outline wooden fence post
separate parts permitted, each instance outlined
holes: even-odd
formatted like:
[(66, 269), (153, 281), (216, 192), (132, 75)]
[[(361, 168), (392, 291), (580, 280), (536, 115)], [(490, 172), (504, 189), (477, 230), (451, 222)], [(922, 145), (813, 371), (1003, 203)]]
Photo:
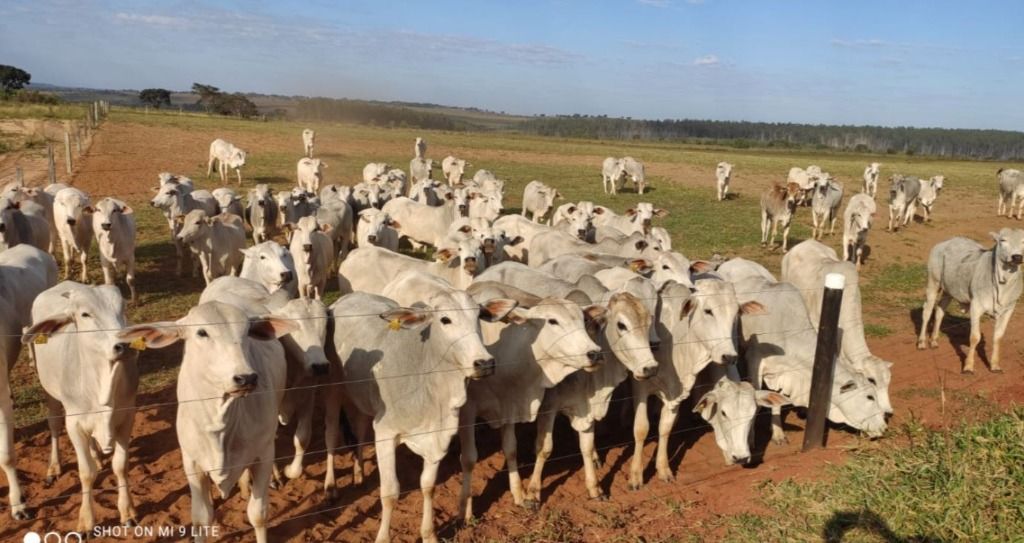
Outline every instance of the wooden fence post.
[(806, 425), (802, 451), (825, 447), (827, 417), (830, 407), (835, 365), (838, 354), (839, 340), (838, 322), (846, 276), (838, 273), (831, 273), (826, 276), (811, 383)]
[(16, 166), (16, 170), (15, 179), (17, 184), (20, 185), (24, 185), (24, 176), (23, 171), (21, 166)]
[(47, 153), (48, 175), (48, 179), (50, 184), (56, 183), (56, 169), (55, 165), (54, 152), (52, 143), (47, 142)]
[(82, 156), (82, 127), (76, 123), (76, 129), (75, 138), (76, 148), (78, 156)]
[(72, 163), (71, 144), (70, 133), (65, 130), (64, 135), (66, 171), (69, 176), (72, 172)]

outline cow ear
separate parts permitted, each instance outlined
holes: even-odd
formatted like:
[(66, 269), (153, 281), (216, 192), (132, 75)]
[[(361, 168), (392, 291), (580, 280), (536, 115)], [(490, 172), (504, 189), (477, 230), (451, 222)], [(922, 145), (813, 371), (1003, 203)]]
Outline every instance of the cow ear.
[(282, 229), (288, 234), (290, 234), (294, 229), (295, 231), (295, 224), (290, 222), (286, 222), (282, 224)]
[(569, 214), (574, 214), (577, 209), (577, 208), (574, 204), (566, 209), (566, 212)]
[(85, 206), (82, 210), (83, 213), (91, 214), (95, 212), (95, 210), (91, 205), (89, 206)]
[(141, 338), (147, 348), (162, 348), (173, 344), (183, 338), (183, 328), (175, 322), (167, 321), (136, 325), (122, 329), (117, 335), (118, 339), (126, 340), (130, 342)]
[(184, 216), (182, 215), (178, 215), (174, 218), (174, 222), (179, 225), (184, 223)]
[(473, 228), (469, 225), (464, 225), (458, 229), (459, 232), (464, 233), (471, 233)]
[(689, 269), (691, 273), (701, 273), (713, 271), (713, 265), (707, 261), (699, 260), (691, 263), (691, 265)]
[(786, 396), (773, 391), (759, 390), (755, 392), (755, 400), (757, 404), (763, 407), (767, 407), (774, 408), (792, 404), (792, 401)]
[(625, 215), (630, 216), (628, 217), (633, 217), (636, 215), (636, 211), (634, 208), (630, 208), (625, 211)]
[(703, 396), (696, 404), (693, 409), (693, 413), (699, 413), (704, 419), (709, 421), (713, 418), (717, 411), (717, 405), (718, 401), (714, 389)]
[(648, 247), (648, 243), (646, 241), (642, 240), (638, 240), (635, 244), (636, 249), (641, 251), (647, 248)]
[(36, 343), (46, 343), (48, 335), (60, 330), (74, 321), (70, 313), (62, 313), (47, 318), (30, 326), (25, 328), (21, 340), (23, 344)]
[(582, 308), (585, 321), (586, 327), (595, 331), (601, 330), (605, 325), (608, 311), (606, 307), (598, 304), (594, 304)]
[(680, 320), (686, 317), (696, 308), (697, 302), (692, 298), (688, 298), (684, 304), (681, 309)]
[(994, 232), (989, 232), (989, 234), (992, 238), (992, 239), (998, 243), (1002, 241), (1001, 237), (998, 233)]
[(276, 339), (293, 332), (297, 329), (296, 323), (292, 320), (270, 315), (250, 319), (248, 334), (249, 338), (265, 341)]
[(605, 213), (606, 209), (602, 206), (595, 206), (593, 212), (596, 215), (601, 215)]
[(480, 309), (479, 318), (490, 322), (496, 322), (502, 320), (512, 311), (517, 307), (518, 303), (514, 300), (503, 298), (494, 298), (479, 304)]
[(323, 232), (328, 233), (332, 231), (334, 227), (330, 224), (324, 223), (326, 224), (323, 224), (319, 225), (319, 230)]
[(627, 261), (629, 269), (635, 273), (643, 275), (651, 271), (652, 265), (648, 260), (640, 258)]
[(668, 211), (662, 208), (658, 208), (653, 211), (653, 215), (657, 217), (662, 218), (668, 215), (669, 213)]
[(451, 192), (447, 192), (444, 194), (444, 198), (447, 200), (453, 200), (454, 198), (454, 194)]
[(121, 213), (124, 214), (133, 214), (134, 212), (133, 208), (127, 205), (125, 205), (120, 208)]
[(502, 320), (502, 322), (521, 325), (529, 321), (528, 311), (520, 307), (517, 307), (508, 313)]
[(403, 308), (399, 307), (385, 312), (378, 315), (381, 319), (388, 321), (388, 326), (391, 330), (396, 331), (402, 329), (413, 330), (429, 324), (432, 318), (432, 314), (425, 311), (409, 308)]
[(456, 254), (449, 248), (444, 248), (434, 253), (435, 260), (442, 262), (446, 262), (452, 259)]
[(524, 242), (526, 240), (521, 236), (517, 236), (508, 242), (507, 241), (507, 245), (514, 246), (516, 246)]
[(401, 228), (401, 224), (396, 220), (392, 219), (389, 219), (386, 225), (392, 228), (397, 229)]
[(740, 313), (744, 315), (763, 315), (767, 313), (766, 309), (762, 303), (755, 301), (750, 301), (740, 305)]

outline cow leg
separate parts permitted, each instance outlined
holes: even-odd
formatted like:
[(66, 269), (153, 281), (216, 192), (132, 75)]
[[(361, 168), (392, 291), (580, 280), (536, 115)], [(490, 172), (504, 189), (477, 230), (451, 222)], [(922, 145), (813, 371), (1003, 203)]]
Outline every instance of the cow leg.
[(80, 282), (84, 284), (88, 284), (87, 270), (88, 254), (87, 247), (79, 252), (78, 256), (81, 267), (80, 276)]
[(1004, 334), (1013, 312), (1013, 307), (998, 315), (995, 321), (993, 335), (993, 346), (992, 355), (990, 361), (990, 371), (997, 373), (1002, 373), (1003, 371), (1000, 365), (1000, 343)]
[(677, 416), (678, 408), (671, 406), (666, 402), (663, 403), (658, 429), (658, 441), (656, 463), (658, 476), (661, 481), (667, 482), (671, 482), (676, 479), (669, 466), (668, 459), (668, 445), (669, 437)]
[(506, 424), (501, 427), (502, 437), (502, 446), (505, 457), (509, 480), (510, 489), (515, 505), (519, 506), (523, 506), (525, 502), (523, 488), (518, 466), (517, 449), (518, 446), (515, 431), (515, 424)]
[(103, 273), (105, 285), (114, 285), (116, 277), (116, 272), (113, 268), (113, 263), (108, 260), (101, 254), (100, 259), (101, 268)]
[[(929, 271), (926, 289), (926, 299), (922, 309), (921, 324), (917, 345), (917, 349), (925, 349), (928, 325), (933, 313), (939, 293), (940, 287), (938, 279), (934, 278), (932, 273)], [(933, 343), (936, 339), (940, 323), (937, 317), (935, 325), (935, 332), (933, 335)]]
[(537, 420), (535, 450), (536, 456), (527, 491), (527, 501), (539, 503), (541, 498), (542, 478), (543, 467), (546, 461), (550, 456), (553, 448), (553, 440), (552, 433), (555, 415), (553, 409), (547, 409), (543, 406)]
[[(382, 506), (380, 525), (376, 539), (376, 543), (386, 543), (390, 541), (390, 523), (392, 514), (400, 492), (400, 486), (396, 471), (395, 456), (395, 437), (387, 436), (376, 442), (376, 451), (380, 483), (380, 498)], [(424, 473), (427, 469), (428, 462), (424, 460)], [(426, 502), (426, 495), (423, 500)]]
[(782, 241), (782, 249), (785, 253), (788, 249), (788, 235), (790, 230), (791, 224), (791, 220), (785, 224), (783, 228)]
[(125, 277), (130, 293), (132, 303), (136, 303), (138, 299), (135, 283), (135, 262), (133, 257), (126, 264)]
[(628, 486), (630, 490), (639, 490), (643, 484), (643, 445), (649, 431), (648, 408), (646, 391), (640, 391), (640, 387), (633, 385), (633, 392), (634, 417), (633, 426), (634, 450), (632, 455), (628, 480)]
[(289, 479), (295, 479), (301, 476), (303, 471), (303, 465), (304, 453), (309, 444), (311, 436), (313, 412), (315, 400), (312, 395), (300, 404), (297, 416), (297, 421), (295, 433), (293, 439), (295, 454), (292, 462), (288, 465), (284, 471), (285, 476)]
[(112, 460), (112, 466), (118, 485), (118, 508), (122, 525), (132, 527), (137, 526), (137, 515), (128, 486), (128, 454), (130, 443), (133, 417), (128, 417), (120, 426), (117, 431), (114, 454)]
[(460, 442), (460, 461), (463, 472), (462, 485), (459, 500), (459, 512), (458, 517), (468, 523), (473, 519), (472, 504), (472, 490), (471, 486), (473, 470), (478, 459), (478, 453), (475, 440), (475, 428), (472, 421), (466, 421), (464, 416), (460, 416), (458, 435)]
[(598, 485), (595, 461), (595, 445), (593, 427), (591, 429), (579, 432), (579, 443), (584, 466), (585, 482), (589, 496), (593, 499), (603, 499), (602, 491)]
[(342, 392), (338, 386), (333, 386), (328, 388), (325, 400), (325, 436), (326, 464), (324, 485), (325, 499), (332, 502), (337, 496), (334, 455), (338, 445), (339, 437), (340, 414), (341, 408), (340, 396)]
[(237, 185), (240, 186), (242, 181), (241, 175), (240, 168), (236, 168), (237, 180)]
[[(8, 484), (8, 496), (12, 517), (16, 520), (25, 520), (29, 518), (26, 505), (23, 501), (21, 490), (15, 466), (14, 451), (14, 422), (13, 403), (9, 387), (9, 383), (6, 373), (0, 383), (0, 425), (3, 429), (4, 435), (0, 437), (0, 467), (5, 473)], [(0, 368), (0, 372), (6, 372), (6, 368)]]
[(778, 222), (773, 217), (770, 221), (770, 228), (771, 230), (769, 242), (769, 246), (774, 247), (774, 242), (777, 232), (778, 226)]
[(608, 194), (608, 180), (607, 176), (602, 175), (602, 183), (603, 189), (605, 194)]
[(438, 461), (424, 459), (423, 469), (421, 475), (420, 482), (421, 490), (423, 497), (423, 513), (420, 532), (423, 543), (437, 543), (437, 539), (434, 527), (434, 515), (433, 498), (436, 480), (440, 461)]
[(781, 406), (772, 406), (772, 442), (777, 445), (783, 445), (788, 443), (788, 439), (785, 435), (783, 427), (783, 420)]
[(95, 525), (92, 491), (96, 476), (99, 467), (96, 462), (91, 449), (91, 439), (73, 424), (69, 429), (68, 434), (76, 453), (82, 495), (76, 531), (80, 533), (90, 533)]
[(767, 211), (762, 208), (761, 217), (761, 228), (762, 234), (761, 245), (766, 247), (768, 238), (768, 220), (769, 222)]
[(971, 328), (969, 349), (962, 372), (969, 374), (973, 374), (977, 349), (982, 337), (980, 325), (980, 321), (983, 314), (980, 303), (972, 303), (970, 307), (970, 322)]
[(251, 493), (246, 510), (249, 523), (254, 527), (256, 543), (266, 543), (267, 539), (266, 514), (267, 510), (267, 496), (273, 465), (274, 447), (271, 443), (262, 454), (259, 462), (250, 468), (253, 478)]
[(938, 338), (941, 328), (942, 321), (951, 299), (948, 295), (942, 294), (935, 307), (935, 319), (932, 337), (930, 343), (931, 348), (938, 348)]
[(191, 524), (198, 533), (194, 540), (198, 543), (205, 541), (204, 533), (213, 522), (213, 510), (211, 482), (204, 470), (183, 453), (183, 462), (191, 496)]
[(354, 422), (356, 439), (354, 455), (355, 457), (353, 468), (353, 483), (357, 485), (362, 485), (364, 480), (364, 469), (365, 449), (370, 433), (371, 418), (361, 415), (357, 415)]
[(62, 473), (60, 457), (59, 439), (64, 426), (64, 417), (61, 413), (62, 406), (58, 401), (47, 394), (46, 402), (48, 414), (47, 421), (49, 428), (51, 445), (50, 458), (45, 481), (47, 486), (51, 485)]
[(72, 263), (71, 258), (71, 247), (66, 241), (62, 239), (61, 242), (61, 247), (64, 265), (64, 279), (69, 281), (70, 277)]

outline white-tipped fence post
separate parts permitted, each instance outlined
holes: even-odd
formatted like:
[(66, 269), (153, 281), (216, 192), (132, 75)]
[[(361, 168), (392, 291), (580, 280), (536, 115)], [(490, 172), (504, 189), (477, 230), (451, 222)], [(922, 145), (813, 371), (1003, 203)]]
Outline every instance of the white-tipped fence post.
[(838, 323), (845, 281), (845, 276), (837, 272), (826, 275), (811, 383), (806, 425), (802, 450), (806, 452), (812, 449), (824, 447), (826, 438), (826, 423), (831, 401), (831, 394), (838, 349), (840, 341)]

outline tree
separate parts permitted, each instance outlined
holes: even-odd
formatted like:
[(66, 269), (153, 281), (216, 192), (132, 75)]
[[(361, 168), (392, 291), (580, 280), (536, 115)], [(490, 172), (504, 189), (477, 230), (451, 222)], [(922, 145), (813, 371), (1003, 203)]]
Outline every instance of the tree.
[(2, 88), (4, 94), (21, 89), (30, 82), (31, 76), (28, 72), (16, 67), (7, 65), (0, 65), (0, 88)]
[(198, 83), (193, 83), (192, 88), (192, 92), (199, 95), (199, 99), (196, 104), (202, 105), (207, 112), (211, 111), (217, 98), (222, 95), (221, 91), (217, 87)]
[(158, 109), (163, 105), (170, 107), (171, 105), (171, 94), (169, 90), (157, 88), (143, 89), (139, 94), (139, 98), (143, 103), (156, 109)]
[(213, 112), (219, 114), (236, 116), (245, 118), (257, 116), (259, 112), (256, 105), (241, 93), (230, 94), (220, 93), (213, 99), (212, 106)]

